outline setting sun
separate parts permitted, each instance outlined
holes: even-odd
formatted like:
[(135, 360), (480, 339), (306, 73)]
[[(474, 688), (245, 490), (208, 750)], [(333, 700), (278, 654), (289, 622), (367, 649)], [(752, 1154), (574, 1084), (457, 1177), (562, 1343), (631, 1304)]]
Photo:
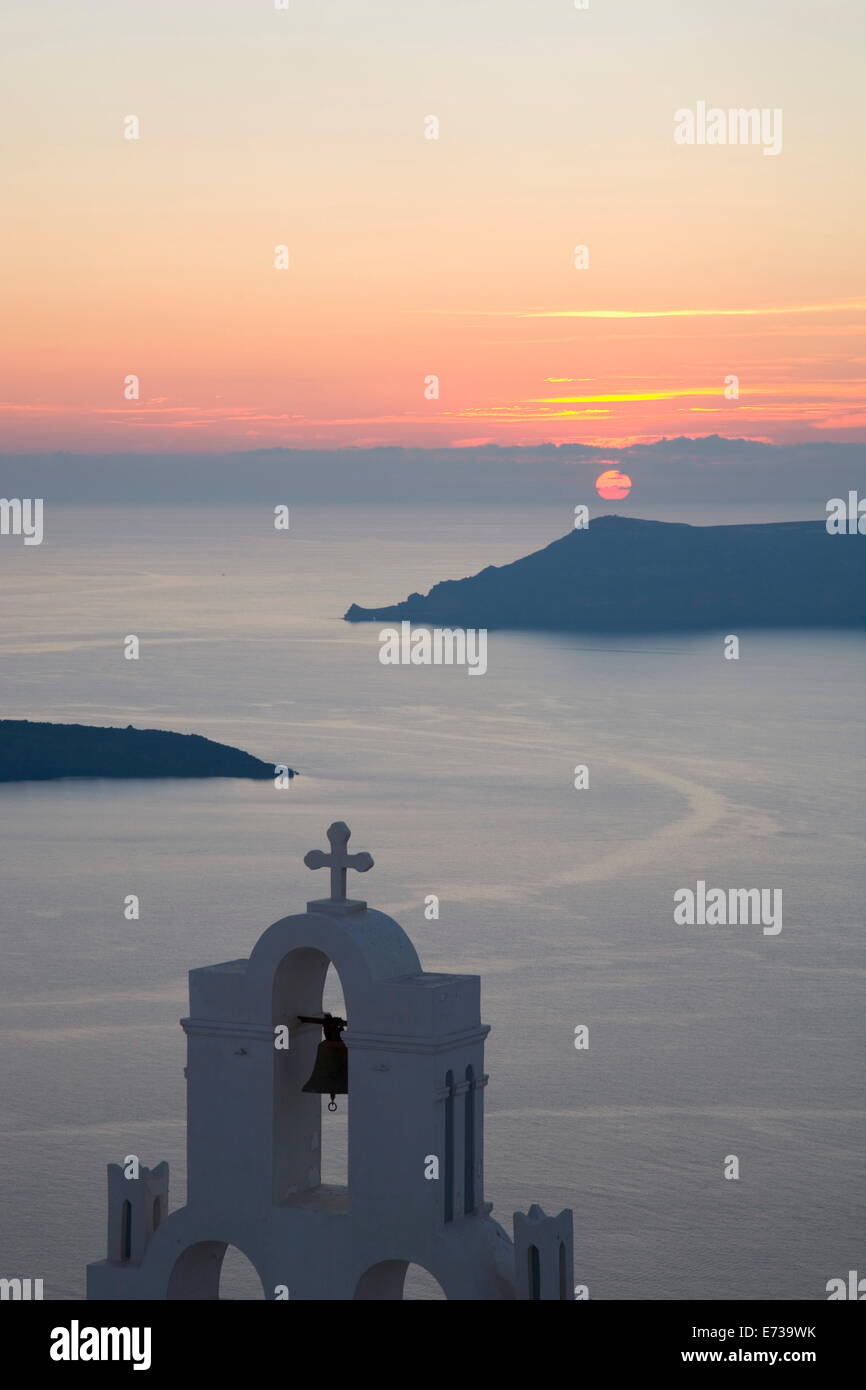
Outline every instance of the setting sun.
[(614, 468), (605, 471), (595, 480), (595, 487), (600, 497), (606, 500), (621, 500), (628, 496), (632, 486), (631, 477)]

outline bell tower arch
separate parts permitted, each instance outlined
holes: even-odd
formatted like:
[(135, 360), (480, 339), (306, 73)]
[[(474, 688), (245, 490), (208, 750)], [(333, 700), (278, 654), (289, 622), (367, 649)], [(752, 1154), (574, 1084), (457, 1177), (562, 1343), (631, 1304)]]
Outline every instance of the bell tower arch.
[[(312, 1069), (320, 1033), (311, 1026), (299, 1024), (299, 1017), (320, 1013), (325, 978), (330, 964), (328, 957), (315, 948), (300, 946), (286, 953), (274, 972), (272, 994), (272, 1024), (275, 1039), (273, 1059), (272, 1200), (278, 1204), (301, 1192), (317, 1188), (321, 1181), (321, 1106), (319, 1097), (304, 1092), (303, 1087)], [(287, 1036), (289, 1047), (278, 1047), (277, 1043)], [(278, 1038), (277, 1029), (286, 1030)]]

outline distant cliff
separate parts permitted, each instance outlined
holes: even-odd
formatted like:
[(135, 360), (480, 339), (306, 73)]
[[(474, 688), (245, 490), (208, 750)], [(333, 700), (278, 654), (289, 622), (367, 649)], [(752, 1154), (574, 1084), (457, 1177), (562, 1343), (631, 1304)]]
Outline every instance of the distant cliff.
[(75, 724), (40, 723), (23, 720), (0, 720), (0, 782), (44, 780), (68, 777), (111, 778), (196, 778), (221, 777), (265, 779), (274, 777), (274, 767), (242, 751), (199, 736), (164, 731), (98, 727)]
[(415, 594), (395, 605), (368, 609), (353, 604), (344, 616), (348, 622), (409, 620), (430, 626), (542, 630), (647, 631), (721, 629), (732, 634), (745, 627), (866, 626), (866, 538), (828, 534), (824, 521), (702, 527), (605, 515), (532, 554), (502, 567), (488, 567), (472, 577), (437, 583), (426, 596)]

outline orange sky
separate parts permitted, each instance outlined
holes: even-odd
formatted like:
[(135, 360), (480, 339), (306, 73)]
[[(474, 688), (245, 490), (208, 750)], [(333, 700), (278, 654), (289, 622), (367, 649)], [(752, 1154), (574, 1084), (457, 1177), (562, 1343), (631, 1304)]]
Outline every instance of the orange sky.
[[(731, 4), (713, 20), (680, 3), (597, 5), (578, 13), (563, 3), (412, 6), (342, 1), (279, 12), (229, 2), (137, 5), (117, 0), (50, 14), (25, 3), (8, 6), (4, 112), (16, 138), (7, 181), (0, 443), (6, 451), (162, 451), (390, 444), (583, 442), (615, 447), (675, 434), (719, 434), (781, 441), (866, 438), (862, 182), (853, 175), (864, 131), (855, 56), (863, 20), (847, 5)], [(701, 101), (783, 109), (784, 149), (772, 159), (755, 147), (681, 147), (672, 140), (674, 110)], [(140, 139), (124, 139), (124, 117), (139, 117)], [(289, 270), (274, 269), (274, 248), (289, 246)], [(128, 375), (140, 378), (140, 399), (123, 398)], [(574, 246), (589, 247), (589, 268), (575, 269)], [(439, 139), (425, 139), (425, 118), (439, 117)], [(726, 377), (738, 377), (739, 398), (725, 399)], [(439, 398), (425, 397), (425, 380), (439, 377)]]

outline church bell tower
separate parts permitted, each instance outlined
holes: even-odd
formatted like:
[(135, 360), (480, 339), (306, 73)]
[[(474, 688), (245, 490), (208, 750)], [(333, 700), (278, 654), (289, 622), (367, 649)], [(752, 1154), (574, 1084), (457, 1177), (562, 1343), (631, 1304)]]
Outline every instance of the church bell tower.
[[(549, 1218), (536, 1206), (515, 1216), (515, 1244), (493, 1217), (484, 1193), (484, 1042), (489, 1028), (480, 1021), (480, 977), (425, 972), (407, 935), (393, 919), (346, 895), (347, 870), (366, 872), (374, 866), (370, 855), (348, 853), (349, 828), (339, 821), (328, 829), (329, 851), (307, 853), (306, 866), (330, 870), (330, 897), (308, 902), (306, 911), (277, 921), (263, 933), (249, 957), (190, 971), (190, 1013), (181, 1023), (187, 1036), (187, 1205), (167, 1214), (168, 1166), (164, 1163), (127, 1181), (116, 1164), (109, 1167), (109, 1257), (88, 1267), (89, 1299), (217, 1299), (222, 1258), (229, 1243), (239, 1247), (256, 1269), (269, 1300), (400, 1300), (408, 1264), (421, 1265), (438, 1280), (447, 1298), (456, 1300), (571, 1299), (572, 1280), (572, 1212)], [(322, 1095), (340, 1096), (343, 1081), (350, 1101), (347, 1186), (321, 1183)], [(347, 1020), (322, 1015), (323, 985), (331, 963), (341, 977)], [(131, 1213), (159, 1211), (159, 1220), (137, 1217), (133, 1245), (122, 1236)], [(127, 1190), (135, 1181), (148, 1184), (144, 1195)]]

